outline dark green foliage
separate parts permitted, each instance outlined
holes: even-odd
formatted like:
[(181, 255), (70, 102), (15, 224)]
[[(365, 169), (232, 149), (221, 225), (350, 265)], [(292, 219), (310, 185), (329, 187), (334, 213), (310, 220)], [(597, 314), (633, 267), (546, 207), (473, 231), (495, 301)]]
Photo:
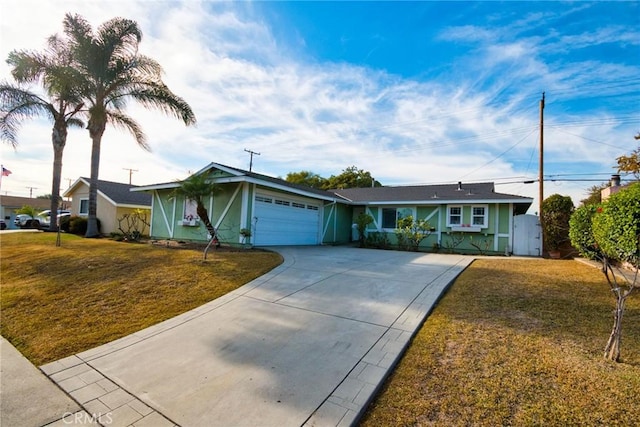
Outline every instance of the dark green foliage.
[(569, 221), (574, 209), (573, 202), (569, 196), (563, 196), (559, 194), (554, 194), (543, 201), (542, 208), (542, 224), (544, 237), (544, 245), (547, 250), (557, 250), (561, 245), (569, 240)]
[(372, 216), (363, 212), (356, 217), (355, 223), (356, 223), (358, 234), (358, 239), (360, 247), (365, 247), (365, 232), (369, 224), (373, 223), (374, 220)]
[(406, 250), (418, 251), (421, 242), (431, 234), (431, 227), (426, 219), (415, 219), (410, 215), (397, 221), (397, 228), (395, 232), (399, 249)]
[(365, 246), (370, 248), (383, 249), (390, 249), (391, 245), (386, 232), (371, 232), (367, 234)]
[(310, 171), (301, 171), (299, 172), (292, 172), (288, 173), (285, 179), (288, 182), (296, 184), (305, 185), (314, 188), (319, 189), (323, 189), (325, 185), (327, 180), (319, 175), (314, 173)]
[[(76, 216), (67, 216), (61, 218), (60, 224), (61, 230), (69, 233), (78, 235), (82, 236), (86, 233), (87, 227), (88, 222), (86, 217)], [(98, 218), (98, 230), (100, 230), (100, 222)]]
[(62, 216), (60, 219), (60, 230), (69, 233), (70, 223), (71, 216)]
[(588, 205), (586, 204), (576, 209), (572, 215), (569, 223), (570, 227), (569, 234), (572, 246), (584, 257), (590, 259), (596, 259), (600, 253), (593, 235), (592, 226), (592, 219), (598, 208), (597, 205)]
[(370, 172), (359, 169), (355, 166), (350, 166), (343, 170), (342, 173), (336, 176), (333, 175), (327, 179), (324, 185), (324, 190), (333, 189), (360, 188), (374, 187), (379, 187), (382, 185), (372, 177)]
[(593, 218), (593, 235), (601, 251), (611, 259), (629, 262), (636, 265), (640, 262), (640, 183), (636, 183), (612, 195), (597, 210)]

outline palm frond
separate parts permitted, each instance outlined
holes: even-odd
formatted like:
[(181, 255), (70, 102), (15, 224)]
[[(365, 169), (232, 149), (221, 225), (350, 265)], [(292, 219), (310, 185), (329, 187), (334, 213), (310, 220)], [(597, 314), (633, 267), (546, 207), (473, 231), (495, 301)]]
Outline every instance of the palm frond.
[(181, 119), (187, 125), (193, 125), (197, 122), (195, 115), (188, 103), (182, 98), (176, 95), (165, 85), (156, 83), (157, 84), (148, 84), (134, 89), (128, 94), (147, 108), (153, 108), (159, 110), (165, 114)]
[(118, 111), (110, 110), (107, 113), (107, 122), (120, 129), (125, 130), (132, 134), (140, 147), (147, 151), (152, 151), (146, 140), (146, 136), (137, 122), (130, 117)]
[(26, 50), (15, 50), (10, 52), (6, 62), (13, 67), (11, 73), (15, 80), (20, 83), (29, 83), (34, 82), (41, 78), (47, 65), (47, 56), (40, 53)]
[(24, 120), (39, 116), (48, 116), (53, 122), (57, 112), (52, 105), (34, 94), (18, 87), (13, 86), (7, 83), (0, 83), (0, 139), (7, 141), (14, 147), (18, 145), (17, 136), (21, 124)]

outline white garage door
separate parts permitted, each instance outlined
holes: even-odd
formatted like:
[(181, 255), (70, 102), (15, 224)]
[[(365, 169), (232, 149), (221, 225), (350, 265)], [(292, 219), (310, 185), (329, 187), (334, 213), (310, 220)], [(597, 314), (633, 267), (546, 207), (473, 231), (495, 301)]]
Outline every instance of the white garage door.
[(254, 244), (259, 246), (280, 245), (313, 245), (318, 244), (320, 221), (320, 212), (319, 205), (310, 199), (296, 199), (269, 194), (257, 194), (255, 198), (255, 216), (257, 220), (255, 227)]

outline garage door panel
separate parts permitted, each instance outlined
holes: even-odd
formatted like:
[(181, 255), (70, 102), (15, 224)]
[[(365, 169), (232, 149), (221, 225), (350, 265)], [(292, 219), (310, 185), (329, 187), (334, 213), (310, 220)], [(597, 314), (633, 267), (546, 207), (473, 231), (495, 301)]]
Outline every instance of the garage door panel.
[(319, 207), (310, 200), (295, 199), (264, 194), (257, 194), (255, 201), (255, 216), (258, 220), (256, 224), (254, 244), (263, 246), (272, 245), (309, 245), (318, 244), (319, 226), (320, 222)]

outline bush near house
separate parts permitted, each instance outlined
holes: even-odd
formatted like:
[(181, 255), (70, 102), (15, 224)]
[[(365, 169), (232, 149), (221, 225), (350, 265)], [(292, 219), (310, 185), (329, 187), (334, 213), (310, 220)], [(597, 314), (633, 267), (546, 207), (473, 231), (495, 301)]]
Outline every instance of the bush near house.
[(569, 221), (574, 209), (573, 202), (569, 196), (563, 196), (559, 194), (553, 194), (543, 201), (542, 208), (542, 215), (541, 220), (543, 231), (543, 240), (545, 248), (549, 251), (556, 251), (560, 249), (563, 244), (569, 242)]
[[(88, 223), (87, 218), (78, 216), (65, 216), (60, 219), (60, 227), (62, 231), (73, 234), (83, 236), (86, 232)], [(98, 230), (100, 230), (101, 226), (99, 218), (97, 221)]]

